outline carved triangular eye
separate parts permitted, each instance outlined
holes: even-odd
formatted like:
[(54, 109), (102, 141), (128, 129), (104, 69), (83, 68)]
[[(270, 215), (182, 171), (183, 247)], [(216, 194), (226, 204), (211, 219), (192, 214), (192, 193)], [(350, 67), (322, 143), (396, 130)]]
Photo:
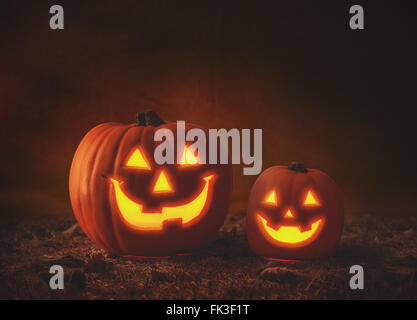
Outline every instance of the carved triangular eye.
[(305, 205), (312, 206), (319, 206), (320, 204), (317, 198), (313, 192), (313, 191), (309, 190), (303, 204)]
[(126, 166), (135, 168), (147, 170), (151, 170), (149, 163), (144, 155), (139, 148), (136, 148), (132, 154), (131, 154), (126, 163)]
[(276, 206), (277, 204), (277, 196), (275, 190), (272, 190), (265, 198), (263, 202), (267, 204)]
[(200, 163), (199, 158), (186, 146), (185, 146), (183, 154), (181, 158), (180, 165), (183, 166), (187, 166), (196, 165)]

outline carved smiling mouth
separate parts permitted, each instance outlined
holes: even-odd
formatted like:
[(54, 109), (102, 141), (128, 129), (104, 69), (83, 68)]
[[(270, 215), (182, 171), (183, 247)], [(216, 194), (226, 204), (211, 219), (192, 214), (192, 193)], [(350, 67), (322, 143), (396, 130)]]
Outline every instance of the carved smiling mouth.
[(136, 229), (145, 231), (162, 230), (164, 222), (172, 220), (181, 220), (183, 226), (187, 226), (192, 225), (202, 218), (206, 212), (207, 204), (211, 198), (214, 174), (203, 178), (205, 182), (203, 189), (190, 201), (178, 206), (164, 206), (160, 212), (144, 212), (142, 203), (131, 200), (123, 191), (120, 186), (122, 183), (114, 179), (110, 179), (115, 196), (118, 210), (125, 222), (130, 226)]
[(266, 235), (266, 238), (272, 243), (279, 246), (294, 247), (298, 247), (306, 245), (310, 243), (317, 238), (321, 231), (323, 227), (325, 222), (325, 218), (321, 218), (312, 223), (309, 231), (301, 231), (300, 226), (281, 226), (276, 229), (269, 226), (267, 220), (257, 213), (258, 226), (263, 230)]

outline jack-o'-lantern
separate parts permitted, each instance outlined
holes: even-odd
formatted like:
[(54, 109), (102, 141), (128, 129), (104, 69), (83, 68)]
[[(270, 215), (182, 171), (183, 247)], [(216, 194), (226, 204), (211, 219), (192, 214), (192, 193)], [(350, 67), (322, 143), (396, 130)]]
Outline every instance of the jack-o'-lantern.
[[(74, 213), (81, 227), (88, 237), (100, 247), (116, 254), (128, 256), (165, 256), (193, 251), (209, 242), (223, 223), (228, 209), (232, 188), (232, 170), (229, 164), (202, 164), (196, 153), (190, 152), (186, 144), (183, 148), (181, 163), (157, 165), (154, 158), (154, 150), (162, 141), (154, 141), (154, 134), (157, 129), (165, 128), (172, 131), (177, 142), (177, 122), (164, 122), (152, 110), (137, 115), (137, 123), (128, 125), (117, 123), (104, 123), (92, 129), (83, 139), (77, 149), (71, 166), (69, 183), (70, 197)], [(185, 132), (193, 128), (205, 129), (187, 122)], [(177, 145), (172, 145), (177, 155)]]
[(249, 243), (254, 252), (262, 256), (269, 258), (292, 260), (312, 259), (328, 255), (338, 246), (343, 228), (344, 215), (343, 196), (341, 191), (334, 181), (327, 175), (321, 171), (314, 169), (306, 169), (301, 163), (293, 163), (289, 166), (275, 166), (266, 170), (259, 176), (251, 190), (247, 211), (247, 235)]

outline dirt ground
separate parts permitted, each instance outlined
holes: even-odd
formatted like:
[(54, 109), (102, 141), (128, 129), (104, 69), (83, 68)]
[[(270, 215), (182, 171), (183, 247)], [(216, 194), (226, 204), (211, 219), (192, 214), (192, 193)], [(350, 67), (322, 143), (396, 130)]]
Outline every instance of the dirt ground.
[[(162, 259), (144, 260), (130, 260), (109, 254), (95, 246), (82, 232), (72, 218), (32, 222), (18, 222), (14, 219), (2, 223), (0, 231), (0, 299), (7, 299), (417, 299), (417, 219), (412, 217), (392, 218), (383, 218), (367, 215), (347, 217), (342, 240), (338, 249), (331, 257), (316, 261), (292, 263), (288, 262), (268, 261), (252, 253), (246, 239), (244, 227), (244, 212), (230, 214), (214, 242), (197, 254)], [(65, 272), (65, 290), (51, 290), (49, 286), (49, 267), (55, 264), (63, 265)], [(365, 290), (351, 290), (349, 286), (349, 267), (355, 264), (362, 265), (365, 271)]]

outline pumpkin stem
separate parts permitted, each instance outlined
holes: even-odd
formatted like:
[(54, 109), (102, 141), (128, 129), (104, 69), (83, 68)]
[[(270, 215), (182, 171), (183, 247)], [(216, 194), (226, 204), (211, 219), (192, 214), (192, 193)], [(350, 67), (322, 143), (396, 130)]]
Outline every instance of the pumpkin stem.
[(161, 125), (162, 125), (167, 123), (161, 119), (154, 110), (146, 110), (146, 111), (137, 113), (136, 116), (136, 126), (150, 126), (157, 127)]
[(291, 170), (302, 173), (306, 173), (308, 172), (304, 165), (304, 164), (296, 162), (292, 162), (288, 167), (289, 170)]

